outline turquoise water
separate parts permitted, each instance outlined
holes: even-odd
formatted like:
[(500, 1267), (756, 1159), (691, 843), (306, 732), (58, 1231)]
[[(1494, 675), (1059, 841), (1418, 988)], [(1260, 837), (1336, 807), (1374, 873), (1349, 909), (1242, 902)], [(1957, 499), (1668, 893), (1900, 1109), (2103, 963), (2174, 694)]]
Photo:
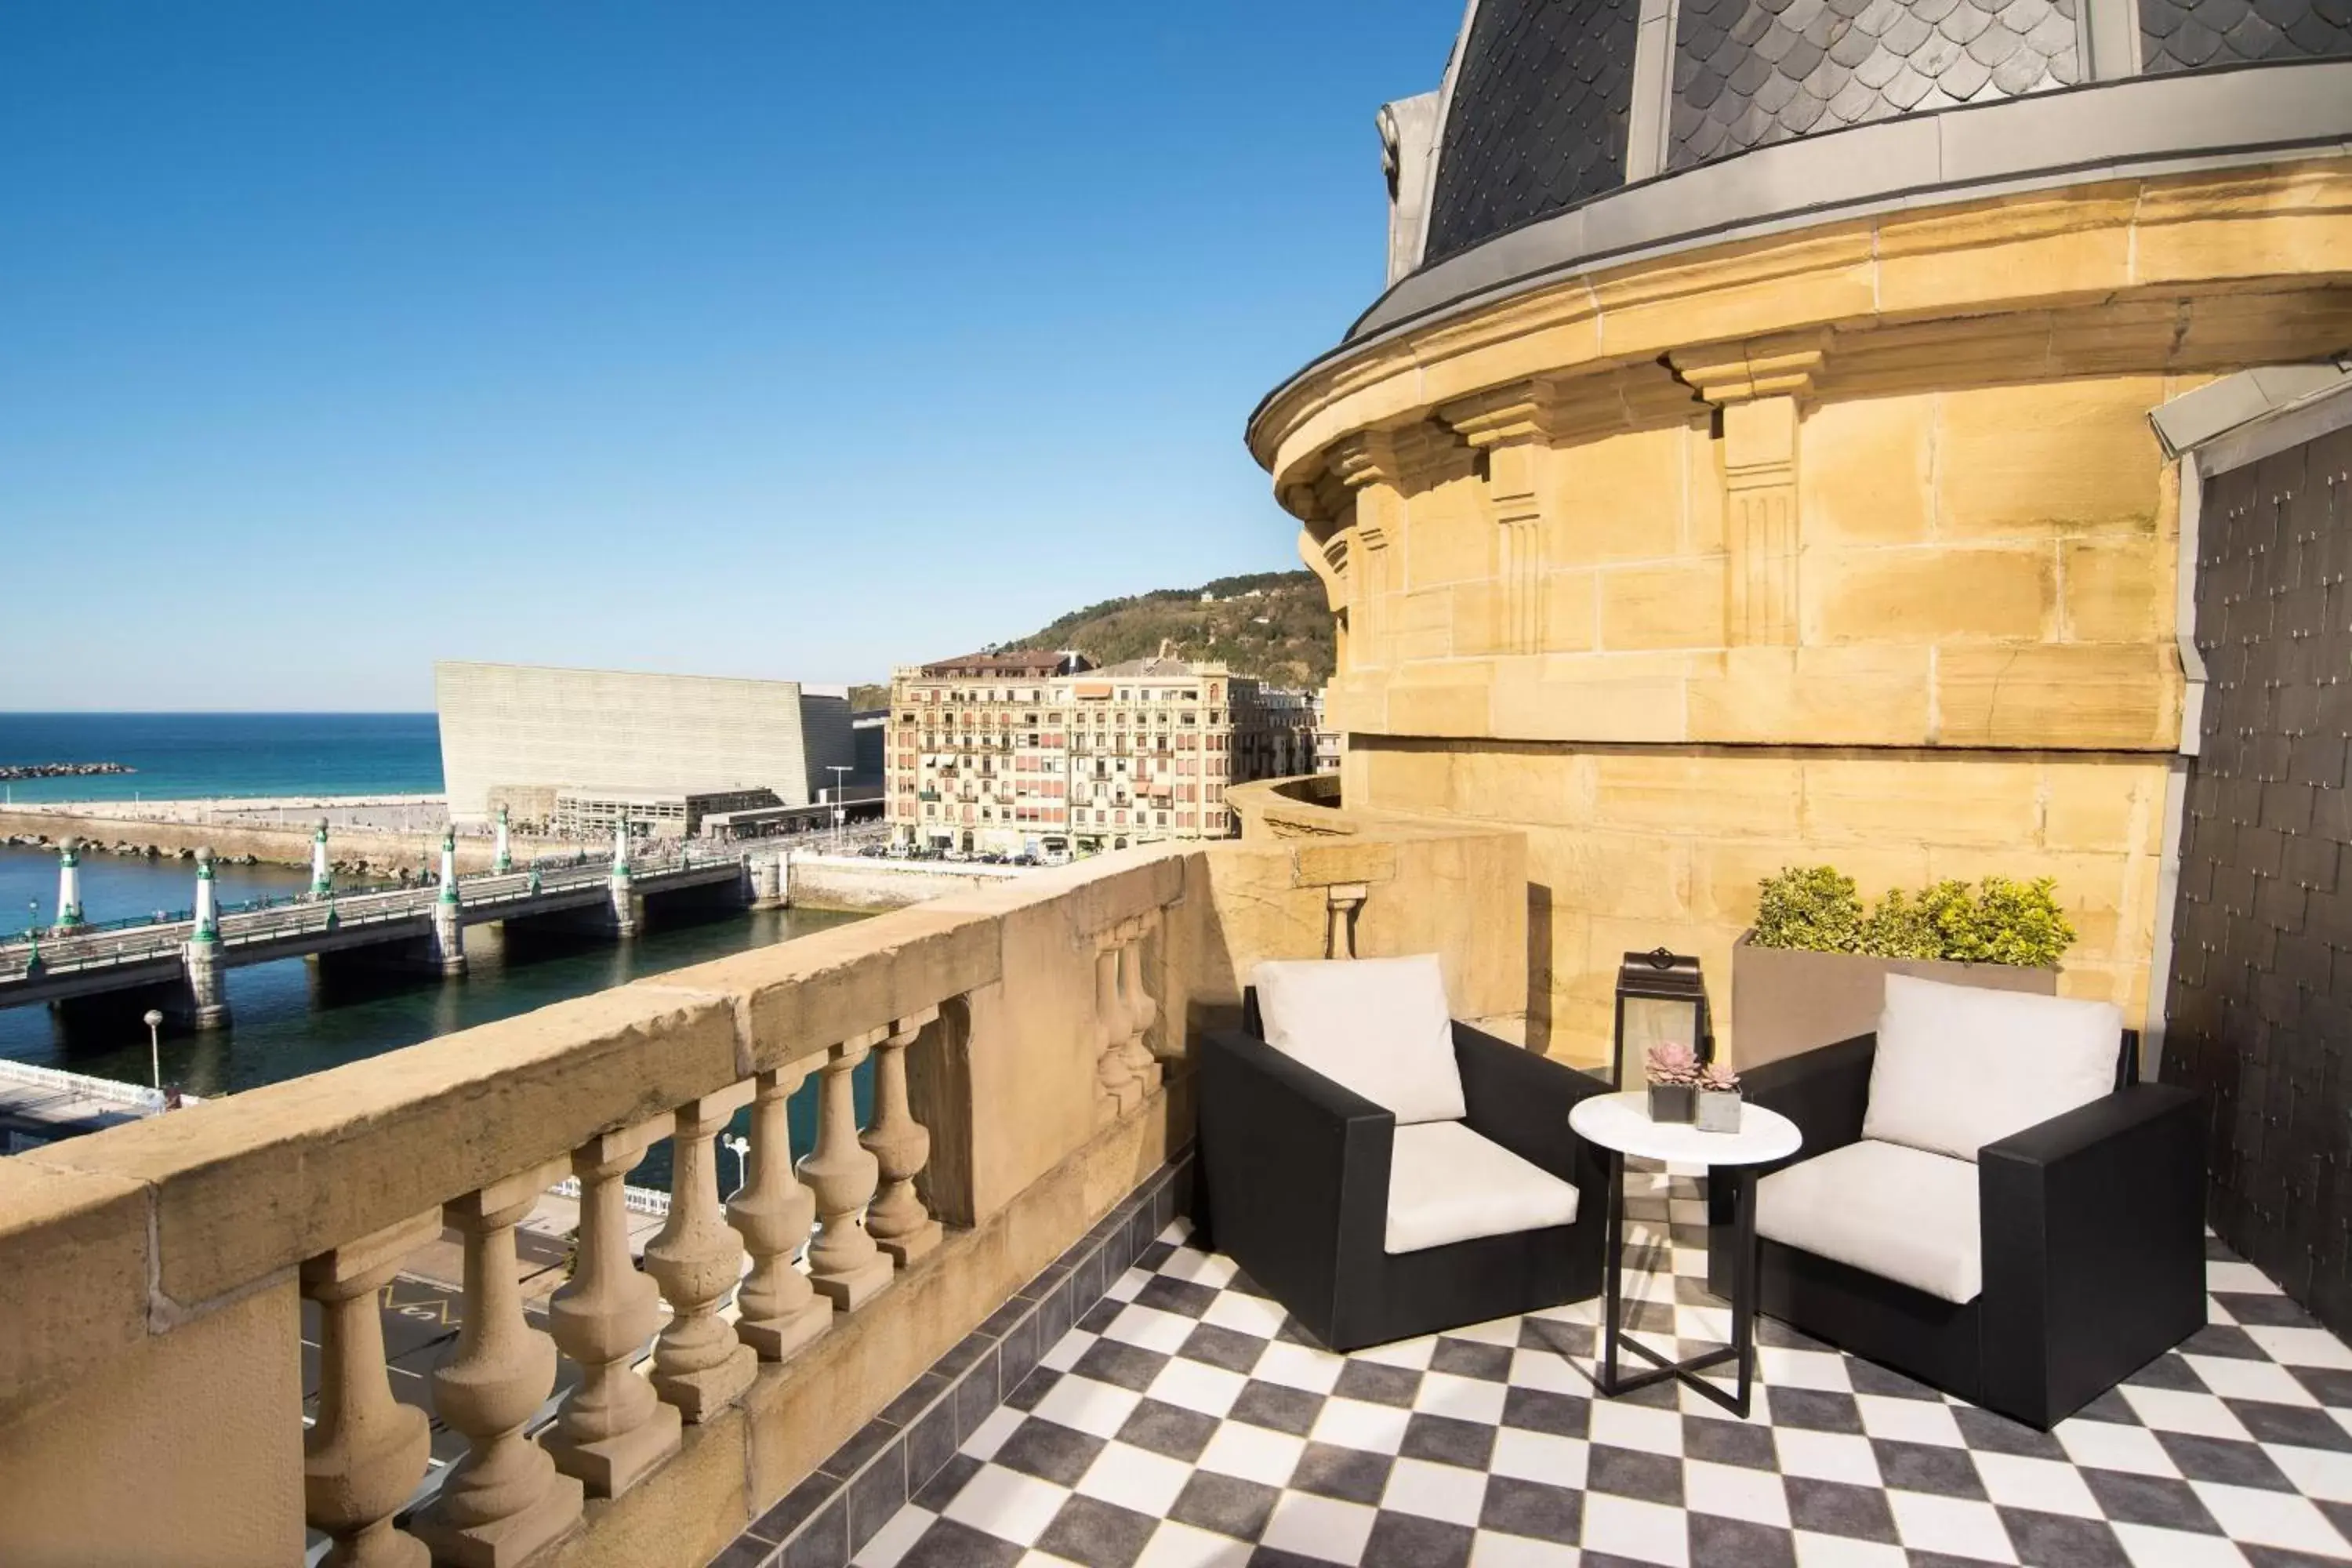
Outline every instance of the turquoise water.
[(21, 801), (438, 793), (444, 787), (435, 714), (167, 713), (0, 713), (0, 764), (118, 763), (138, 770), (132, 773), (13, 781), (1, 787), (5, 798)]

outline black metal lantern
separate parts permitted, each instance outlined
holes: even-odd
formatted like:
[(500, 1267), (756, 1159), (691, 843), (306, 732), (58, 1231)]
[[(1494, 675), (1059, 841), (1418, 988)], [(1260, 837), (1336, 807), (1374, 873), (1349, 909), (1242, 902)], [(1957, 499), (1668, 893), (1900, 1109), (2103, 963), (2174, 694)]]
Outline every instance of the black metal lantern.
[(1687, 1047), (1700, 1061), (1712, 1060), (1713, 1042), (1706, 994), (1698, 959), (1659, 948), (1648, 952), (1624, 953), (1616, 984), (1614, 1082), (1619, 1089), (1640, 1086), (1644, 1080), (1644, 1060), (1651, 1047), (1672, 1044)]

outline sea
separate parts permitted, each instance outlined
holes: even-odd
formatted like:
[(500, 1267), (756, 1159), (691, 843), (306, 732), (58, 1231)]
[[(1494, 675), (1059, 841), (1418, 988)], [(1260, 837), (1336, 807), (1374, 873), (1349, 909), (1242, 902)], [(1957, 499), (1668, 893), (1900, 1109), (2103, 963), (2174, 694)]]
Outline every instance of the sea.
[(136, 770), (132, 773), (14, 781), (0, 786), (0, 798), (19, 801), (217, 798), (323, 795), (437, 794), (444, 788), (436, 717), (432, 713), (0, 713), (0, 764), (115, 763)]
[[(805, 910), (669, 911), (654, 900), (639, 934), (628, 942), (516, 931), (493, 924), (467, 929), (468, 973), (456, 980), (326, 970), (300, 958), (229, 970), (230, 1027), (203, 1034), (166, 1035), (160, 1043), (163, 1082), (201, 1096), (227, 1095), (334, 1067), (649, 975), (782, 942), (863, 916)], [(15, 799), (192, 798), (437, 793), (442, 787), (436, 718), (429, 714), (0, 714), (0, 763), (117, 762), (138, 773), (13, 783)], [(150, 1078), (149, 1038), (135, 1011), (35, 1007), (0, 1009), (0, 1057), (145, 1084)], [(194, 902), (194, 868), (187, 862), (94, 854), (80, 864), (84, 914), (94, 922), (184, 910)], [(0, 845), (0, 930), (15, 932), (54, 918), (58, 863), (52, 850)], [(221, 865), (216, 888), (224, 903), (300, 891), (309, 873), (294, 867)], [(795, 1144), (805, 1150), (814, 1127), (814, 1080), (792, 1107)], [(667, 1148), (660, 1146), (631, 1181), (666, 1187)], [(871, 1088), (859, 1082), (861, 1115)]]

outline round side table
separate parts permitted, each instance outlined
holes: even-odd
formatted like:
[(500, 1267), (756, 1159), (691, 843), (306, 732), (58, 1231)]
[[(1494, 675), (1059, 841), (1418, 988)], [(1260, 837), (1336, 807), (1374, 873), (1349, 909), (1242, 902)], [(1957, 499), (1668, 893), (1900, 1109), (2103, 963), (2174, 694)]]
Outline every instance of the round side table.
[[(1596, 1386), (1610, 1398), (1673, 1377), (1744, 1417), (1749, 1413), (1753, 1375), (1758, 1248), (1755, 1228), (1755, 1168), (1795, 1154), (1803, 1142), (1798, 1126), (1786, 1117), (1759, 1105), (1744, 1104), (1738, 1132), (1704, 1132), (1692, 1124), (1654, 1122), (1648, 1115), (1645, 1091), (1630, 1091), (1590, 1098), (1573, 1106), (1569, 1121), (1575, 1134), (1609, 1153), (1609, 1172), (1604, 1233), (1605, 1280), (1602, 1351), (1595, 1370)], [(1732, 1182), (1736, 1251), (1731, 1347), (1682, 1361), (1669, 1360), (1622, 1330), (1622, 1206), (1623, 1163), (1627, 1154), (1706, 1168), (1711, 1184), (1718, 1171)], [(1737, 1363), (1737, 1394), (1729, 1395), (1697, 1373), (1728, 1361)], [(1616, 1370), (1621, 1342), (1654, 1365), (1654, 1369), (1622, 1378)]]

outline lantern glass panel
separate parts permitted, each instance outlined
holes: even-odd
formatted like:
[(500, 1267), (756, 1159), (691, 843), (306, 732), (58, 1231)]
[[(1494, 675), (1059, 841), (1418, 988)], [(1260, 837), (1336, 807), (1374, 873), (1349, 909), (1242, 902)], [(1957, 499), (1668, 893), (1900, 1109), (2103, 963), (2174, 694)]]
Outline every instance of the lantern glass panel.
[(1645, 1062), (1648, 1051), (1656, 1045), (1680, 1045), (1696, 1054), (1700, 1048), (1697, 1003), (1694, 999), (1626, 995), (1621, 1000), (1621, 1029), (1617, 1081), (1621, 1087), (1638, 1087), (1645, 1081)]

